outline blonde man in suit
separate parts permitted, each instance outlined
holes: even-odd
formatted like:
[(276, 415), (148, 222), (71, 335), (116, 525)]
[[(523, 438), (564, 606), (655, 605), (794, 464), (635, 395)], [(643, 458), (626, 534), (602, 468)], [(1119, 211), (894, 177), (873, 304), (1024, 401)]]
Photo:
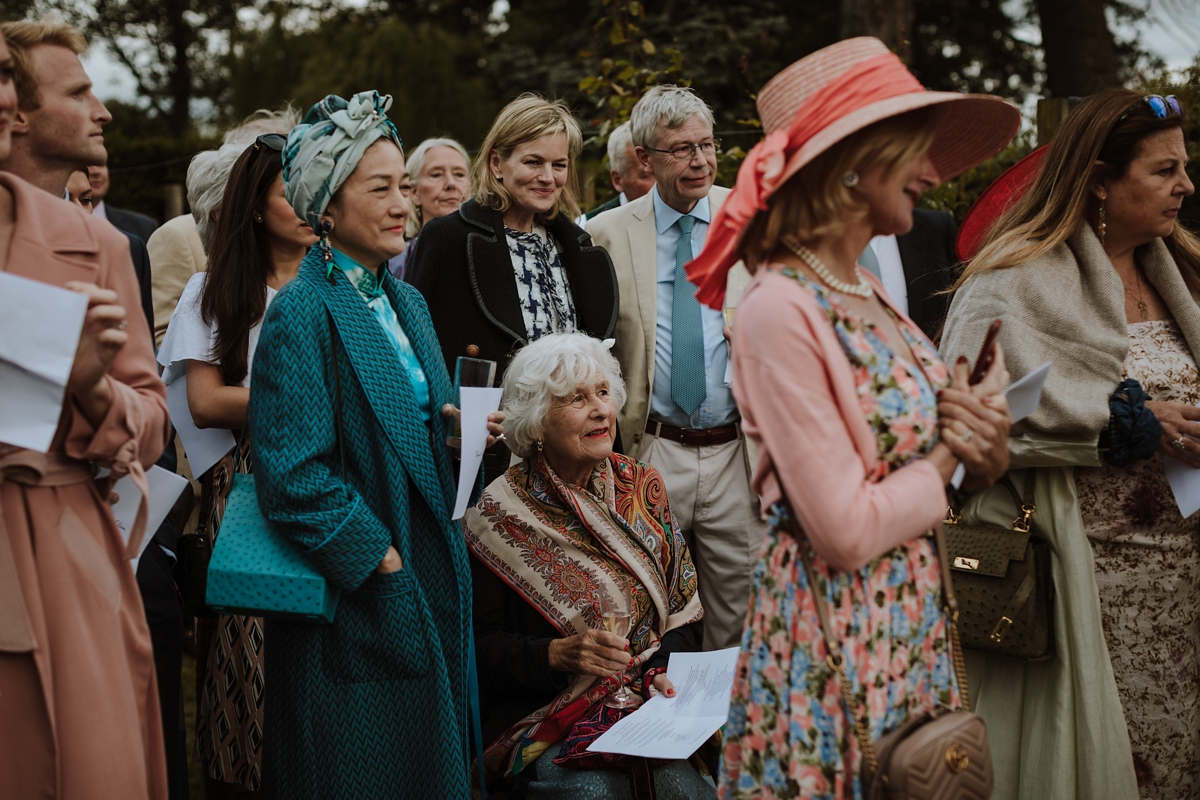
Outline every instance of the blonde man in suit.
[(729, 352), (720, 312), (700, 306), (682, 268), (703, 247), (708, 225), (730, 190), (713, 186), (719, 142), (713, 135), (713, 113), (690, 89), (658, 85), (641, 99), (631, 114), (632, 137), (638, 159), (657, 183), (647, 195), (593, 218), (587, 225), (595, 243), (607, 249), (616, 268), (620, 299), (615, 351), (628, 385), (628, 400), (618, 420), (622, 452), (656, 467), (662, 475), (675, 516), (688, 541), (697, 568), (705, 614), (705, 649), (731, 647), (740, 641), (753, 572), (765, 529), (750, 483), (750, 467), (737, 408), (725, 377)]

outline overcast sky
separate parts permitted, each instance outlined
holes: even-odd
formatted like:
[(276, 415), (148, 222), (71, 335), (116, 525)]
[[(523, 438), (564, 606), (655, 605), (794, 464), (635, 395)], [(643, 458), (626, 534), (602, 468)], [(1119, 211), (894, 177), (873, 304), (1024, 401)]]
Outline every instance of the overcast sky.
[[(1145, 48), (1163, 57), (1170, 67), (1177, 69), (1190, 65), (1200, 50), (1200, 3), (1193, 0), (1151, 0), (1150, 18), (1140, 26), (1139, 35)], [(84, 56), (84, 64), (96, 87), (96, 93), (102, 99), (134, 100), (136, 96), (135, 82), (128, 70), (114, 60), (101, 43), (97, 43)]]

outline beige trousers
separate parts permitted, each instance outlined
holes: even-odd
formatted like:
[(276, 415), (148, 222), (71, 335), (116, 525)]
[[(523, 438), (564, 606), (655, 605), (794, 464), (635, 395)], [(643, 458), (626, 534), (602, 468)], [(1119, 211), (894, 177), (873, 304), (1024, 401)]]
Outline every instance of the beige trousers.
[(657, 469), (662, 475), (673, 514), (686, 539), (698, 572), (699, 588), (704, 609), (704, 649), (711, 650), (735, 646), (740, 643), (755, 568), (767, 526), (759, 517), (759, 500), (750, 488), (750, 470), (744, 437), (722, 445), (694, 447), (659, 438), (647, 433), (638, 458)]

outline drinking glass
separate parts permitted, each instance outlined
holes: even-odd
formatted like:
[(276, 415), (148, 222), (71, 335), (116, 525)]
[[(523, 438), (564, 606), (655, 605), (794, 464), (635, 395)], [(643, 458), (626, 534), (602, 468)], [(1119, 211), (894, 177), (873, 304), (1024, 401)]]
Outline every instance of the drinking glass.
[[(722, 309), (724, 325), (732, 331), (734, 325), (734, 321), (736, 309), (736, 304), (732, 305), (726, 304)], [(731, 363), (727, 363), (727, 368), (722, 385), (726, 387), (731, 386), (732, 378), (732, 367)], [(727, 357), (731, 358), (732, 341), (727, 341)]]
[[(461, 387), (478, 387), (489, 388), (493, 386), (497, 368), (497, 362), (489, 360), (465, 357), (458, 357), (456, 361), (453, 394), (458, 404), (458, 409), (462, 409)], [(452, 447), (457, 448), (461, 446), (461, 414), (455, 425), (451, 436), (447, 437), (447, 443)]]
[[(603, 629), (623, 638), (627, 637), (630, 631), (632, 615), (632, 603), (628, 590), (622, 586), (614, 593), (602, 592), (600, 596), (601, 614)], [(604, 702), (607, 707), (621, 709), (635, 709), (643, 703), (642, 699), (628, 691), (625, 679), (624, 671), (622, 671), (619, 691), (608, 696)]]

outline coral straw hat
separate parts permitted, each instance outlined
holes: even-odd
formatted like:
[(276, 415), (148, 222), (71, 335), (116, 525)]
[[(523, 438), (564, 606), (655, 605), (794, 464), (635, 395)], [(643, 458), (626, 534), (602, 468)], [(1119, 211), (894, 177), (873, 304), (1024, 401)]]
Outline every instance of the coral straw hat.
[(794, 174), (834, 144), (876, 122), (923, 107), (944, 106), (928, 155), (943, 180), (953, 178), (997, 153), (1017, 134), (1021, 114), (1015, 106), (995, 96), (926, 91), (900, 60), (878, 38), (860, 37), (843, 41), (817, 51), (787, 67), (761, 89), (757, 103), (766, 138), (752, 149), (741, 166), (735, 187), (710, 225), (702, 253), (686, 266), (689, 279), (698, 286), (697, 299), (713, 308), (722, 307), (728, 271), (737, 260), (738, 240), (757, 212), (767, 209), (767, 199)]

